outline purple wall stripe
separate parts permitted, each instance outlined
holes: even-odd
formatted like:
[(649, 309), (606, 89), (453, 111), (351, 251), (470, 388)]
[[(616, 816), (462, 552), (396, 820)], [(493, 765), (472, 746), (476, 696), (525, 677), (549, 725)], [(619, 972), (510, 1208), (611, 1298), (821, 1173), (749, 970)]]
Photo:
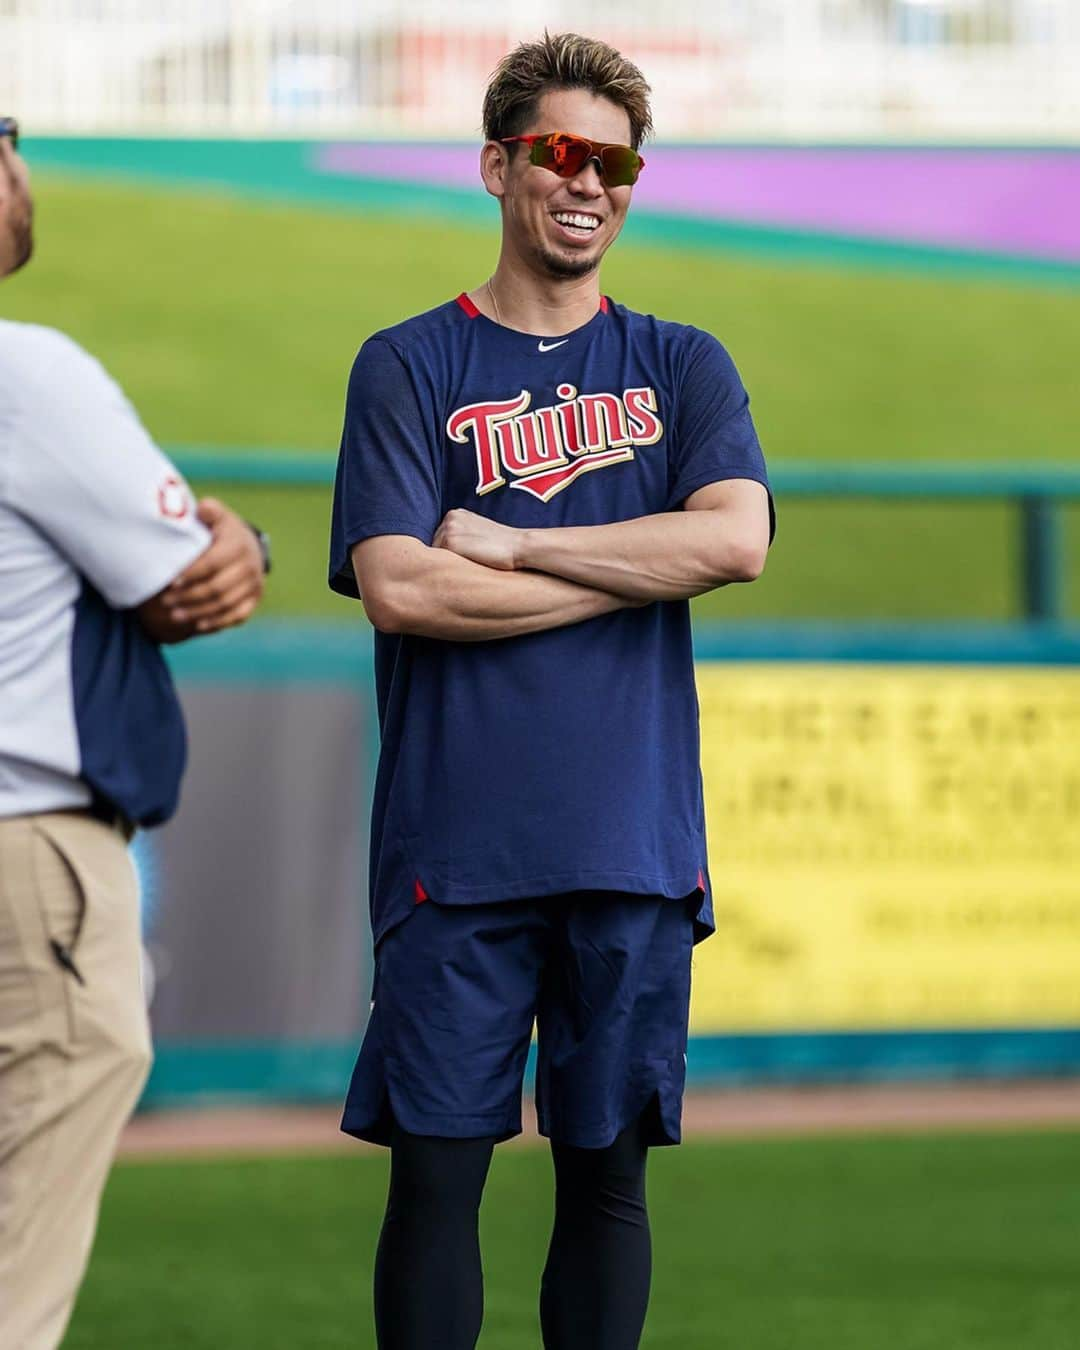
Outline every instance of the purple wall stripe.
[[(635, 193), (635, 205), (655, 213), (1004, 254), (1071, 263), (1080, 262), (1080, 150), (987, 148), (653, 147)], [(350, 143), (317, 147), (313, 166), (321, 173), (479, 189), (478, 146)]]

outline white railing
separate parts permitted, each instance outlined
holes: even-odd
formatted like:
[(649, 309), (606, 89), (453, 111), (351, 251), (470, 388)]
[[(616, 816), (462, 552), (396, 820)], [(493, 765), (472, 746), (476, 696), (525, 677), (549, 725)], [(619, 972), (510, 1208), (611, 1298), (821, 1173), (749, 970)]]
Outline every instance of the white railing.
[(568, 28), (607, 38), (638, 61), (652, 83), (658, 132), (664, 137), (1019, 137), (1057, 140), (1080, 137), (1080, 0), (663, 0), (366, 0), (0, 0), (0, 112), (15, 112), (34, 131), (467, 136), (477, 134), (483, 89), (494, 63), (516, 40)]

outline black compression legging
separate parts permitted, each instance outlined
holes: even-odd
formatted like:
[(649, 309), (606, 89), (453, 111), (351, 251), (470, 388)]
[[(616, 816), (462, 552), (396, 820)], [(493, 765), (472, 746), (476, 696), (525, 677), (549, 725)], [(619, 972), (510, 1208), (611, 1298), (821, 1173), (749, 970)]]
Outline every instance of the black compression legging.
[(556, 1184), (555, 1222), (541, 1286), (540, 1309), (545, 1350), (637, 1350), (648, 1304), (651, 1273), (651, 1242), (645, 1195), (645, 1169), (647, 1153), (640, 1122), (633, 1123), (606, 1149), (590, 1150), (552, 1144)]
[[(390, 1192), (375, 1265), (375, 1315), (378, 1350), (474, 1350), (482, 1322), (483, 1289), (478, 1237), (479, 1206), (495, 1140), (489, 1139), (452, 1140), (411, 1135), (394, 1126)], [(588, 1150), (553, 1144), (556, 1185), (556, 1216), (541, 1289), (541, 1320), (546, 1350), (637, 1350), (647, 1305), (651, 1267), (651, 1248), (644, 1185), (647, 1150), (637, 1121), (604, 1150)]]
[(411, 1135), (394, 1124), (391, 1140), (391, 1174), (388, 1202), (376, 1256), (374, 1279), (374, 1306), (378, 1350), (474, 1350), (483, 1315), (483, 1290), (478, 1235), (479, 1205), (495, 1142), (494, 1138), (450, 1139)]

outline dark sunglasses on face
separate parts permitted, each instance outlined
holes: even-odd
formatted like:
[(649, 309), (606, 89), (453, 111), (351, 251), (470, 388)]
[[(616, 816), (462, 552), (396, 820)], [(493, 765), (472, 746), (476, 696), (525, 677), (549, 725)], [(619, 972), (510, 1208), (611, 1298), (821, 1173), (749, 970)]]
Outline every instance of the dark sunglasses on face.
[(19, 129), (17, 120), (13, 117), (7, 116), (0, 116), (0, 138), (6, 138), (10, 140), (12, 149), (17, 151), (19, 142)]
[(548, 133), (501, 138), (502, 145), (521, 142), (529, 146), (529, 160), (531, 164), (548, 169), (563, 178), (571, 178), (579, 174), (590, 160), (598, 161), (604, 184), (609, 187), (634, 185), (645, 163), (644, 159), (630, 146), (618, 144), (600, 143), (569, 133), (558, 131)]

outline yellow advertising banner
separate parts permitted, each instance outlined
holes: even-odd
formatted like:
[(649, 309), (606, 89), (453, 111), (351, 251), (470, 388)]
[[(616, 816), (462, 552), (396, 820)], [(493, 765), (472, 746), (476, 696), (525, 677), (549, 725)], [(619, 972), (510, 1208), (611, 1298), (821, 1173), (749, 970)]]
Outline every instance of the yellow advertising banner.
[(698, 666), (703, 770), (717, 934), (696, 949), (692, 1029), (696, 1034), (746, 1031), (1034, 1027), (1080, 1024), (1080, 669), (704, 663)]

